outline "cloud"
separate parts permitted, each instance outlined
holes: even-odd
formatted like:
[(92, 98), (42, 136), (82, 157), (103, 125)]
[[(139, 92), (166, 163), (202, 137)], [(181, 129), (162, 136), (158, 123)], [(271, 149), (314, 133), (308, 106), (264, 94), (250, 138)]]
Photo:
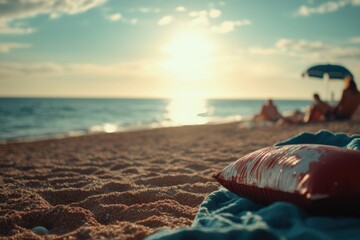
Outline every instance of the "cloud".
[(199, 26), (206, 27), (210, 25), (210, 23), (209, 18), (205, 15), (201, 15), (196, 17), (191, 20), (191, 24), (194, 26)]
[(21, 20), (29, 18), (34, 17), (41, 14), (47, 15), (51, 18), (57, 18), (63, 15), (72, 15), (84, 12), (92, 8), (97, 7), (105, 3), (107, 0), (74, 0), (70, 1), (56, 0), (31, 0), (27, 1), (21, 0), (11, 0), (6, 1), (2, 1), (0, 4), (0, 33), (7, 34), (21, 34), (30, 33), (34, 31), (32, 27), (16, 26), (17, 22)]
[(210, 4), (211, 9), (207, 10), (205, 10), (193, 11), (189, 12), (188, 15), (191, 19), (191, 24), (194, 26), (198, 26), (206, 28), (211, 32), (214, 33), (223, 34), (228, 33), (233, 31), (237, 28), (235, 27), (251, 25), (252, 23), (251, 21), (246, 19), (244, 20), (231, 20), (223, 21), (219, 24), (214, 24), (214, 21), (218, 21), (216, 20), (221, 17), (222, 13), (222, 11), (218, 9), (214, 8), (215, 4)]
[(161, 12), (161, 9), (160, 8), (144, 7), (139, 7), (141, 8), (131, 9), (128, 11), (133, 12), (138, 12), (146, 14), (149, 13), (157, 13)]
[[(156, 96), (162, 93), (166, 94), (170, 91), (164, 87), (164, 79), (169, 79), (159, 69), (154, 59), (144, 59), (140, 60), (102, 64), (80, 63), (64, 64), (53, 62), (34, 62), (30, 63), (10, 62), (0, 62), (0, 95), (35, 96), (128, 96), (139, 96), (139, 85), (146, 89), (151, 89), (152, 91), (146, 91), (140, 94), (146, 94)], [(88, 87), (84, 88), (84, 82)]]
[(326, 48), (325, 47), (324, 43), (323, 43), (320, 41), (309, 41), (301, 39), (302, 40), (285, 39), (281, 39), (276, 42), (276, 48), (282, 50), (286, 51), (290, 49), (294, 51), (302, 52), (303, 51), (312, 51), (322, 49)]
[(0, 43), (0, 53), (7, 53), (11, 51), (12, 49), (29, 48), (30, 46), (29, 44), (17, 43)]
[(161, 26), (167, 25), (170, 24), (173, 20), (173, 16), (168, 15), (163, 17), (158, 21), (158, 25)]
[(154, 61), (149, 61), (144, 60), (140, 61), (119, 62), (110, 64), (94, 64), (84, 63), (62, 64), (54, 62), (17, 63), (13, 62), (0, 62), (0, 76), (15, 79), (33, 79), (33, 77), (47, 76), (82, 76), (93, 77), (97, 76), (126, 78), (145, 77), (153, 76), (157, 74), (155, 71)]
[(352, 5), (357, 6), (355, 5), (360, 5), (360, 0), (341, 0), (337, 1), (328, 1), (321, 4), (315, 7), (311, 7), (304, 5), (300, 6), (298, 10), (296, 11), (296, 15), (301, 16), (308, 16), (312, 14), (323, 14), (337, 11), (342, 8), (348, 5)]
[(348, 40), (352, 43), (360, 43), (360, 36), (356, 37), (353, 37)]
[(212, 8), (216, 6), (222, 7), (226, 5), (226, 2), (224, 1), (221, 1), (217, 2), (211, 2), (207, 5), (211, 8)]
[(268, 48), (256, 47), (252, 47), (248, 49), (251, 54), (258, 55), (270, 55), (279, 53), (278, 49), (274, 48)]
[(339, 58), (360, 58), (360, 48), (358, 47), (345, 47), (347, 48), (340, 47), (336, 47), (331, 49), (330, 49), (329, 53), (333, 56)]
[(209, 16), (212, 18), (217, 18), (221, 16), (222, 12), (218, 9), (211, 9), (209, 12)]
[(316, 51), (322, 51), (326, 49), (327, 48), (323, 42), (317, 41), (309, 41), (301, 39), (302, 40), (284, 39), (279, 39), (275, 44), (275, 46), (270, 48), (254, 47), (249, 49), (250, 53), (260, 55), (280, 54), (283, 53), (291, 55), (302, 54), (303, 54)]
[(122, 17), (123, 16), (119, 13), (115, 13), (115, 14), (110, 15), (106, 18), (108, 18), (108, 20), (113, 21), (119, 21)]
[(138, 19), (136, 18), (132, 18), (130, 21), (130, 22), (132, 25), (136, 25), (138, 23)]
[(250, 20), (245, 20), (239, 21), (240, 20), (236, 21), (225, 21), (223, 22), (219, 25), (212, 26), (211, 29), (212, 32), (217, 33), (223, 34), (228, 33), (234, 31), (236, 27), (241, 26), (246, 26), (252, 24)]
[(207, 16), (208, 14), (206, 10), (202, 10), (198, 11), (193, 11), (189, 13), (189, 16), (192, 17)]
[(24, 77), (35, 76), (53, 73), (58, 73), (65, 70), (65, 69), (62, 65), (50, 62), (34, 63), (25, 64), (8, 62), (1, 62), (0, 65), (0, 76), (13, 77)]
[(124, 17), (121, 13), (107, 14), (105, 12), (105, 16), (108, 20), (113, 22), (120, 21), (123, 23), (134, 25), (138, 24), (139, 23), (139, 19), (135, 18), (130, 18)]
[(9, 22), (2, 22), (0, 18), (0, 34), (27, 34), (31, 33), (35, 31), (33, 28), (29, 27), (25, 27), (9, 26)]
[(307, 58), (323, 60), (345, 58), (360, 58), (360, 47), (342, 47), (329, 45), (324, 43), (320, 41), (308, 41), (303, 39), (299, 40), (289, 39), (280, 39), (276, 42), (274, 47), (265, 48), (261, 47), (254, 47), (247, 49), (251, 54), (260, 55), (266, 55), (283, 54), (296, 57), (303, 57)]
[[(206, 27), (210, 26), (210, 21), (209, 17), (210, 17), (209, 11), (205, 10), (201, 10), (197, 11), (193, 11), (188, 14), (191, 19), (191, 23), (193, 26), (197, 26)], [(213, 15), (214, 17), (216, 13), (213, 13)]]
[(179, 12), (185, 12), (186, 11), (186, 7), (182, 6), (178, 6), (178, 8), (177, 6), (175, 10)]

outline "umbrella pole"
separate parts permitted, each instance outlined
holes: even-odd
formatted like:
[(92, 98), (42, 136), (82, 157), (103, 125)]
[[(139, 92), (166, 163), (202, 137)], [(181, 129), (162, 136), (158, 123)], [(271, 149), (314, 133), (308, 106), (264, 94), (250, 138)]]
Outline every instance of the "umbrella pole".
[(326, 86), (325, 91), (325, 101), (326, 99), (329, 103), (330, 99), (330, 96), (328, 95), (329, 89), (329, 77), (326, 73), (324, 77), (325, 78), (325, 82)]

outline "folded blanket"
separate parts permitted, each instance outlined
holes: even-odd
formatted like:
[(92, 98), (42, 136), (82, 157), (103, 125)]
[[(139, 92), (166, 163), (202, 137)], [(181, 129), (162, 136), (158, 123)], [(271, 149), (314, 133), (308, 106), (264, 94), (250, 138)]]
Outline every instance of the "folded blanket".
[(278, 146), (294, 144), (318, 144), (336, 146), (354, 150), (360, 150), (360, 135), (354, 135), (350, 137), (343, 133), (333, 133), (329, 131), (322, 130), (316, 133), (302, 133), (287, 140), (275, 144), (275, 146)]
[[(315, 216), (307, 213), (295, 205), (283, 202), (277, 202), (266, 206), (255, 203), (245, 198), (242, 198), (221, 187), (219, 190), (212, 193), (204, 200), (191, 227), (175, 230), (167, 229), (156, 233), (146, 238), (146, 240), (152, 240), (159, 239), (163, 240), (190, 239), (194, 240), (199, 239), (222, 239), (226, 240), (239, 239), (244, 240), (264, 239), (268, 240), (281, 239), (305, 240), (310, 239), (322, 240), (329, 239), (354, 240), (360, 240), (360, 218)], [(328, 131), (322, 131), (315, 133), (303, 133), (275, 145), (300, 144), (320, 144), (337, 146), (356, 150), (360, 150), (360, 135), (350, 137), (345, 134), (335, 134)]]

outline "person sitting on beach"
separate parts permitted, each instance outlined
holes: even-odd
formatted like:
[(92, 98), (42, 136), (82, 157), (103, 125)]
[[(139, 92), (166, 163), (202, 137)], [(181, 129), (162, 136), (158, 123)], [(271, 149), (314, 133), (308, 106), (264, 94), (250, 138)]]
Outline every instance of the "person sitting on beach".
[(260, 112), (253, 117), (253, 120), (259, 120), (270, 121), (275, 122), (284, 117), (279, 113), (279, 112), (277, 108), (273, 103), (272, 99), (268, 99), (266, 103), (266, 104), (263, 105)]
[(335, 106), (331, 106), (325, 102), (321, 100), (318, 94), (314, 94), (314, 103), (306, 114), (304, 118), (304, 122), (313, 122), (325, 120), (343, 120), (350, 119), (356, 110), (360, 103), (360, 93), (357, 88), (356, 84), (352, 76), (348, 76), (344, 78), (345, 87), (342, 93), (341, 101)]

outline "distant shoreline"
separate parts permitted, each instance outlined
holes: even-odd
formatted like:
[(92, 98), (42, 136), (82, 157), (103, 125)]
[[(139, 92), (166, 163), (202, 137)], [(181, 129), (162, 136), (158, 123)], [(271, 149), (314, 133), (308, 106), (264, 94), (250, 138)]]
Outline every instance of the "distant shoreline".
[[(0, 142), (28, 141), (52, 138), (59, 138), (105, 132), (124, 132), (137, 130), (179, 126), (236, 122), (249, 119), (257, 113), (263, 104), (265, 100), (203, 100), (183, 99), (179, 100), (153, 99), (68, 99), (53, 98), (49, 99), (43, 98), (0, 98)], [(287, 100), (278, 100), (274, 102), (282, 113), (291, 112), (297, 109), (303, 110), (311, 101)]]
[(92, 136), (102, 135), (113, 134), (117, 134), (148, 131), (153, 130), (158, 130), (165, 129), (190, 127), (203, 126), (221, 125), (234, 124), (239, 124), (240, 122), (250, 120), (251, 117), (250, 117), (240, 121), (223, 122), (219, 123), (196, 124), (190, 125), (166, 126), (162, 127), (143, 128), (135, 129), (129, 129), (121, 131), (109, 132), (99, 132), (76, 134), (57, 134), (46, 136), (32, 137), (28, 137), (16, 139), (12, 139), (7, 141), (0, 140), (0, 145), (16, 143), (28, 143), (53, 140), (81, 137)]

